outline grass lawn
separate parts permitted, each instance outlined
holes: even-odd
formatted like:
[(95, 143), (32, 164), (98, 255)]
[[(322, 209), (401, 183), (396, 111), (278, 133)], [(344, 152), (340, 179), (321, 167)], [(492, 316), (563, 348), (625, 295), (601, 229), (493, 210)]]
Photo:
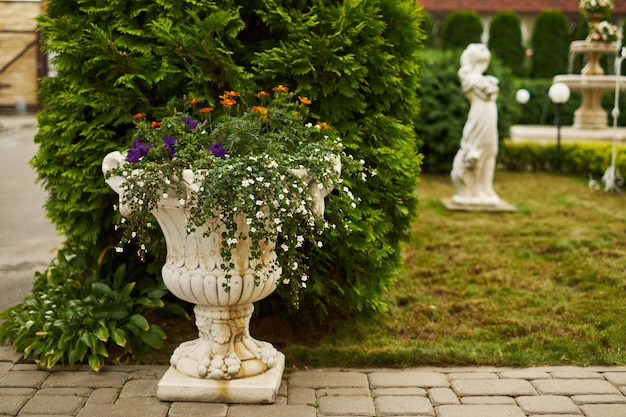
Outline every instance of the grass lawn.
[(514, 213), (450, 212), (439, 201), (453, 195), (453, 189), (448, 176), (423, 175), (417, 191), (420, 199), (419, 219), (414, 223), (412, 240), (404, 245), (404, 268), (394, 289), (386, 296), (390, 307), (388, 313), (376, 318), (360, 318), (355, 322), (334, 323), (321, 331), (316, 342), (304, 345), (294, 341), (279, 347), (286, 354), (289, 365), (310, 366), (504, 365), (514, 366), (548, 364), (626, 364), (626, 195), (590, 190), (585, 179), (550, 174), (498, 172), (493, 185), (499, 196), (519, 209)]

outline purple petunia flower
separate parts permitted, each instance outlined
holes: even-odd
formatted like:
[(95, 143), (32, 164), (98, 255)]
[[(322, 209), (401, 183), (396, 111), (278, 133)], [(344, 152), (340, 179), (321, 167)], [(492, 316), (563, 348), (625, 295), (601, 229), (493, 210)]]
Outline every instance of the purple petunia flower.
[(189, 128), (190, 131), (195, 129), (197, 127), (198, 123), (198, 122), (188, 117), (182, 117), (182, 119), (181, 119), (183, 123), (188, 124)]
[(128, 152), (127, 159), (129, 162), (134, 163), (138, 162), (143, 156), (147, 154), (149, 149), (154, 147), (151, 145), (142, 145), (140, 137), (136, 138)]
[(174, 156), (175, 152), (174, 146), (178, 143), (177, 142), (174, 137), (167, 135), (163, 136), (162, 135), (162, 140), (164, 144), (164, 145), (168, 150), (168, 155), (170, 158)]
[(208, 150), (215, 156), (220, 157), (224, 157), (226, 154), (226, 150), (223, 146), (222, 142), (220, 141), (219, 141), (212, 144), (208, 147)]

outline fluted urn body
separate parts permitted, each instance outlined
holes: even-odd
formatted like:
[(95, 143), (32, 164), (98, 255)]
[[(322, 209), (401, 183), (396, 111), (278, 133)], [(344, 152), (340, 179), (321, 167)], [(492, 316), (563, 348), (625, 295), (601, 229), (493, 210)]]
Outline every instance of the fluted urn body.
[(210, 220), (203, 226), (190, 233), (187, 226), (188, 209), (180, 204), (177, 198), (166, 198), (153, 212), (164, 234), (167, 245), (167, 258), (162, 270), (163, 279), (168, 289), (179, 298), (196, 305), (194, 309), (199, 335), (198, 339), (182, 343), (174, 352), (171, 358), (171, 365), (184, 374), (198, 378), (222, 379), (249, 377), (263, 372), (275, 365), (278, 352), (271, 344), (255, 340), (250, 336), (248, 328), (254, 302), (263, 299), (275, 290), (281, 271), (277, 263), (273, 243), (261, 244), (262, 255), (259, 259), (250, 260), (250, 239), (246, 237), (247, 229), (245, 215), (236, 214), (237, 225), (242, 234), (230, 256), (234, 269), (225, 269), (225, 262), (221, 255), (223, 224), (217, 217)]

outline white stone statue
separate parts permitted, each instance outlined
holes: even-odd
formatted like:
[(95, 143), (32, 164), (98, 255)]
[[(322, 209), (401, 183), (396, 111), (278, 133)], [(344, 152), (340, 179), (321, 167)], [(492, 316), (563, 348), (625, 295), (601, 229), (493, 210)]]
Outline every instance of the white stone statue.
[(497, 205), (501, 202), (492, 185), (498, 150), (497, 109), (496, 101), (498, 92), (498, 78), (483, 74), (489, 66), (490, 52), (483, 44), (475, 43), (469, 45), (462, 54), (460, 60), (461, 66), (458, 72), (463, 93), (470, 103), (470, 109), (463, 131), (459, 150), (454, 158), (451, 177), (455, 190), (452, 202), (458, 205), (485, 205), (492, 206)]

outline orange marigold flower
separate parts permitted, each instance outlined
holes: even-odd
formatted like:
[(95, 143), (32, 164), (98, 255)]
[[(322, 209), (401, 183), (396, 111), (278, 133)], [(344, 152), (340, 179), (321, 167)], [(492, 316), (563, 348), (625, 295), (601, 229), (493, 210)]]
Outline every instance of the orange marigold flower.
[(187, 103), (194, 105), (201, 102), (201, 100), (199, 99), (192, 99)]
[(236, 104), (236, 100), (226, 97), (225, 97), (219, 102), (226, 107), (230, 107)]
[(263, 116), (266, 116), (268, 109), (262, 106), (253, 106), (252, 109), (253, 111), (257, 112)]
[(304, 97), (298, 96), (299, 99), (301, 103), (305, 105), (309, 105), (311, 104), (311, 100), (306, 97)]
[(213, 111), (214, 110), (213, 107), (204, 107), (198, 110), (201, 113), (208, 113)]
[(288, 87), (286, 87), (282, 85), (279, 85), (272, 88), (273, 91), (285, 92), (285, 93), (289, 91)]
[(235, 91), (224, 91), (224, 95), (219, 97), (228, 98), (236, 97), (240, 96), (240, 93)]
[(330, 127), (327, 123), (323, 122), (321, 122), (316, 125), (325, 130), (331, 129), (330, 128)]
[(264, 91), (261, 91), (256, 94), (257, 97), (261, 98), (265, 97), (270, 96), (270, 94)]
[(157, 121), (153, 121), (151, 124), (150, 129), (154, 129), (160, 127), (161, 123)]
[(145, 117), (145, 113), (138, 113), (134, 115), (133, 114), (133, 119), (139, 119)]

